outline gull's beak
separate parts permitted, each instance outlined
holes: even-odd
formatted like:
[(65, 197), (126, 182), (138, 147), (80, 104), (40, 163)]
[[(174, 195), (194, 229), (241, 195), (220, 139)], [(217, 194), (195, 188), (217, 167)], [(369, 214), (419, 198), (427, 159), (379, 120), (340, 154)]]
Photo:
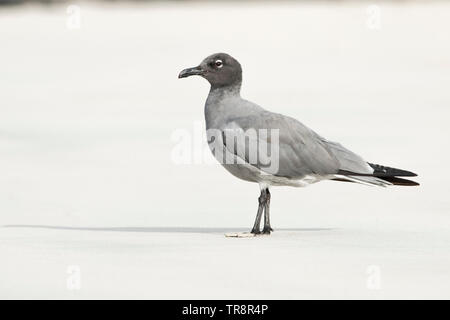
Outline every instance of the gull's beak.
[(205, 70), (202, 69), (201, 66), (196, 66), (198, 67), (189, 68), (182, 70), (178, 76), (178, 78), (183, 78), (195, 75), (200, 75), (200, 76), (205, 74)]

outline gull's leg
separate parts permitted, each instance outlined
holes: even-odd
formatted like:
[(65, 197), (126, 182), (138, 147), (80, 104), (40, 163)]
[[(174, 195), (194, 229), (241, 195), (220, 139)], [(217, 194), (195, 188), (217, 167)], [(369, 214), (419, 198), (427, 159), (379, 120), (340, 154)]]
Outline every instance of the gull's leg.
[(273, 230), (270, 225), (270, 203), (271, 195), (268, 188), (264, 190), (266, 194), (266, 198), (264, 212), (265, 210), (264, 219), (264, 225), (262, 233), (265, 234), (270, 234), (271, 230), (272, 232)]
[(261, 233), (260, 228), (261, 217), (263, 212), (266, 200), (266, 194), (265, 190), (261, 190), (261, 193), (258, 199), (258, 208), (257, 215), (255, 220), (254, 225), (251, 231), (251, 233), (255, 234), (259, 234)]

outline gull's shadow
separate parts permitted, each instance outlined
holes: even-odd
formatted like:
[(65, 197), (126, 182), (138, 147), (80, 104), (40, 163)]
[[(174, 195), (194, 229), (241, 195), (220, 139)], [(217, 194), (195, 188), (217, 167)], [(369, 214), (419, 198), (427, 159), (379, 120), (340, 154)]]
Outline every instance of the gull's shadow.
[[(134, 232), (157, 233), (216, 233), (239, 232), (248, 232), (249, 228), (224, 228), (180, 227), (75, 227), (63, 226), (41, 225), (4, 225), (3, 228), (33, 228), (44, 229), (67, 230), (90, 231), (98, 231), (121, 232)], [(309, 232), (320, 231), (335, 230), (332, 228), (279, 228), (274, 231), (288, 231)]]

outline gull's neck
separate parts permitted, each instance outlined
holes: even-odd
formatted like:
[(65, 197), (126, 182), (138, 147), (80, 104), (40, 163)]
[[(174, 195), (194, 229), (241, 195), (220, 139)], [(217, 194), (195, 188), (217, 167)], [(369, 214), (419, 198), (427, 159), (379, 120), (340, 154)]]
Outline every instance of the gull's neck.
[(211, 86), (208, 98), (209, 101), (211, 97), (214, 100), (221, 100), (229, 98), (240, 97), (240, 91), (242, 82), (240, 80), (239, 82), (226, 86), (217, 87), (213, 86)]
[(219, 122), (222, 117), (226, 117), (227, 112), (229, 104), (233, 104), (232, 100), (233, 101), (241, 99), (240, 94), (241, 82), (229, 86), (215, 87), (211, 86), (210, 92), (206, 101), (204, 113), (205, 113), (206, 127), (207, 129), (211, 128), (215, 128), (219, 126)]

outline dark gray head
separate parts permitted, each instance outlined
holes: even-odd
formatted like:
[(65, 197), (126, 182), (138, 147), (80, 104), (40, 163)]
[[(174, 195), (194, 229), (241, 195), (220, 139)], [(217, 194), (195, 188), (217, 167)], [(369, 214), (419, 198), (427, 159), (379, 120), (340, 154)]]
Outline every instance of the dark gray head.
[(235, 86), (240, 87), (242, 80), (242, 70), (238, 61), (226, 53), (218, 53), (209, 56), (203, 60), (199, 66), (182, 70), (178, 77), (183, 78), (195, 75), (201, 76), (208, 80), (212, 88), (231, 87)]

